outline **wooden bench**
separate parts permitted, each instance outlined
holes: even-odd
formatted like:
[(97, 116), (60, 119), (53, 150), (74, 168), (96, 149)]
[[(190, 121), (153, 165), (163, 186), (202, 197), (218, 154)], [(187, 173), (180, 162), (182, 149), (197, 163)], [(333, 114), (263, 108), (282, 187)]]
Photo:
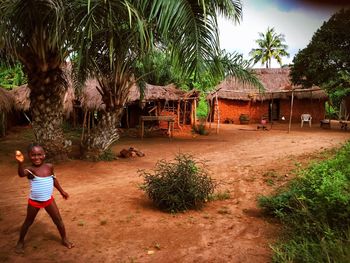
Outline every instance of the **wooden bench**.
[(175, 117), (173, 116), (142, 116), (140, 117), (141, 127), (141, 139), (143, 139), (144, 135), (144, 122), (147, 121), (164, 121), (168, 122), (168, 134), (169, 138), (172, 138), (173, 136), (174, 127)]

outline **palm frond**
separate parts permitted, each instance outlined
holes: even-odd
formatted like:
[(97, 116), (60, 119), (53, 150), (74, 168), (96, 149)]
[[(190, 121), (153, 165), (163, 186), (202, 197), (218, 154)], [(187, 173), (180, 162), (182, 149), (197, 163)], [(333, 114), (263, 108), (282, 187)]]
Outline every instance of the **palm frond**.
[(159, 31), (171, 48), (174, 61), (176, 66), (187, 76), (192, 75), (199, 76), (204, 72), (210, 70), (210, 66), (207, 61), (213, 61), (213, 57), (219, 53), (219, 41), (217, 27), (217, 14), (219, 13), (238, 22), (241, 17), (241, 6), (240, 1), (187, 1), (183, 0), (179, 1), (173, 1), (159, 0), (153, 2), (151, 9), (150, 18), (157, 21)]
[(72, 26), (72, 14), (70, 1), (56, 0), (58, 1), (42, 0), (3, 0), (0, 4), (0, 11), (2, 15), (0, 19), (0, 26), (1, 42), (8, 55), (18, 59), (26, 65), (30, 64), (30, 60), (34, 57), (44, 63), (53, 59), (52, 54), (58, 53), (61, 62), (67, 56), (71, 37), (74, 30)]

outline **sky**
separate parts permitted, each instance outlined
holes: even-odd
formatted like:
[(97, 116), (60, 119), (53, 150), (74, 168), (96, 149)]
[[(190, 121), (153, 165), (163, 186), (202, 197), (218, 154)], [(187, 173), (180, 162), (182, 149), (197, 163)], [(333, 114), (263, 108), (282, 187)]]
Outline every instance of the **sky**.
[[(259, 32), (265, 33), (268, 27), (274, 27), (277, 34), (283, 34), (285, 37), (285, 42), (288, 46), (287, 52), (290, 53), (290, 58), (282, 57), (282, 64), (287, 64), (291, 63), (295, 54), (301, 49), (305, 48), (310, 41), (314, 33), (326, 21), (338, 10), (343, 7), (347, 1), (335, 0), (326, 1), (326, 0), (315, 1), (289, 0), (241, 0), (243, 8), (243, 18), (239, 24), (235, 24), (231, 21), (219, 17), (219, 32), (221, 48), (231, 52), (235, 51), (242, 54), (246, 59), (250, 58), (248, 54), (252, 49), (258, 47), (254, 40), (259, 39)], [(271, 67), (281, 67), (274, 59)], [(259, 61), (254, 67), (264, 67)], [(328, 2), (333, 4), (324, 4)], [(319, 2), (323, 2), (322, 6)]]

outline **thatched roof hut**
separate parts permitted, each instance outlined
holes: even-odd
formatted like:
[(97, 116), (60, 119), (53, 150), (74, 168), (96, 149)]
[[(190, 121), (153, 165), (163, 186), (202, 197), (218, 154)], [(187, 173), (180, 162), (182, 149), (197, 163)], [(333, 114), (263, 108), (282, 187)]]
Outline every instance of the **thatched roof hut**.
[[(27, 84), (24, 84), (12, 90), (11, 92), (14, 98), (14, 106), (15, 110), (22, 111), (28, 111), (30, 107), (30, 90)], [(72, 85), (69, 85), (66, 93), (64, 99), (64, 111), (66, 115), (68, 115), (73, 111), (74, 95), (74, 91)]]
[(255, 87), (249, 84), (245, 84), (233, 78), (229, 78), (221, 82), (217, 87), (215, 91), (208, 95), (208, 99), (212, 99), (215, 95), (217, 93), (218, 98), (235, 100), (250, 101), (250, 100), (257, 101), (267, 100), (272, 98), (277, 99), (287, 99), (290, 97), (293, 90), (295, 98), (304, 99), (302, 98), (325, 99), (328, 97), (325, 91), (316, 86), (308, 89), (304, 89), (300, 86), (292, 85), (289, 76), (290, 68), (281, 68), (269, 69), (263, 68), (265, 69), (254, 69), (254, 71), (266, 90), (264, 91), (260, 91)]
[(104, 103), (103, 103), (101, 94), (99, 92), (96, 87), (101, 87), (96, 79), (88, 79), (88, 81), (87, 79), (83, 88), (80, 100), (81, 105), (84, 110), (92, 111), (95, 110), (103, 110), (105, 107)]
[[(177, 88), (175, 84), (171, 84), (164, 86), (146, 84), (142, 100), (146, 102), (149, 101), (156, 100), (175, 101), (184, 96), (185, 92)], [(128, 101), (129, 103), (134, 102), (140, 100), (140, 90), (135, 84), (131, 89), (129, 94)]]
[(312, 115), (313, 121), (317, 122), (325, 117), (325, 102), (328, 98), (326, 92), (320, 88), (315, 86), (307, 89), (292, 84), (289, 76), (290, 72), (290, 68), (281, 68), (275, 69), (265, 68), (263, 69), (253, 69), (253, 70), (264, 87), (264, 91), (260, 91), (255, 87), (249, 84), (240, 82), (234, 78), (228, 78), (220, 83), (214, 91), (210, 93), (207, 97), (211, 104), (210, 118), (219, 122), (223, 122), (227, 121), (239, 123), (241, 115), (249, 116), (251, 122), (259, 123), (262, 118), (268, 118), (270, 122), (281, 120), (281, 118), (290, 115), (290, 121), (296, 122), (300, 120), (301, 114), (308, 113)]
[(0, 87), (0, 112), (9, 112), (12, 108), (14, 103), (14, 99), (11, 93), (8, 91)]
[[(218, 98), (235, 100), (248, 101), (252, 100), (255, 101), (261, 101), (271, 99), (272, 97), (275, 99), (286, 99), (290, 98), (292, 93), (292, 89), (290, 90), (285, 90), (269, 92), (263, 92), (255, 91), (257, 92), (248, 91), (250, 92), (244, 91), (240, 91), (221, 89), (217, 91)], [(308, 89), (294, 89), (294, 97), (298, 99), (308, 98), (317, 99), (327, 99), (328, 97), (324, 90), (317, 87), (313, 87)], [(211, 93), (208, 97), (208, 99), (212, 99), (215, 95), (215, 93)]]
[[(177, 88), (174, 84), (170, 84), (165, 86), (161, 86), (148, 84), (145, 85), (144, 92), (142, 99), (141, 99), (139, 87), (136, 84), (131, 87), (128, 97), (127, 104), (131, 104), (141, 100), (145, 102), (156, 100), (175, 101), (185, 97), (187, 93)], [(99, 82), (95, 79), (88, 79), (85, 83), (82, 94), (81, 101), (82, 108), (89, 110), (102, 110), (105, 106), (101, 98), (101, 94), (99, 92), (96, 87), (100, 88)]]

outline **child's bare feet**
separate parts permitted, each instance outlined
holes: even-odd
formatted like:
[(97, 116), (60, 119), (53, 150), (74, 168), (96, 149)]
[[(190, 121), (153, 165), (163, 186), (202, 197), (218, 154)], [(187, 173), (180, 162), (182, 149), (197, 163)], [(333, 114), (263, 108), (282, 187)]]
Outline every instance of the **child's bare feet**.
[(63, 245), (70, 249), (74, 247), (74, 243), (71, 242), (67, 239), (63, 239), (62, 242)]
[(24, 252), (24, 243), (22, 242), (18, 242), (15, 248), (15, 252), (18, 254), (23, 254)]

